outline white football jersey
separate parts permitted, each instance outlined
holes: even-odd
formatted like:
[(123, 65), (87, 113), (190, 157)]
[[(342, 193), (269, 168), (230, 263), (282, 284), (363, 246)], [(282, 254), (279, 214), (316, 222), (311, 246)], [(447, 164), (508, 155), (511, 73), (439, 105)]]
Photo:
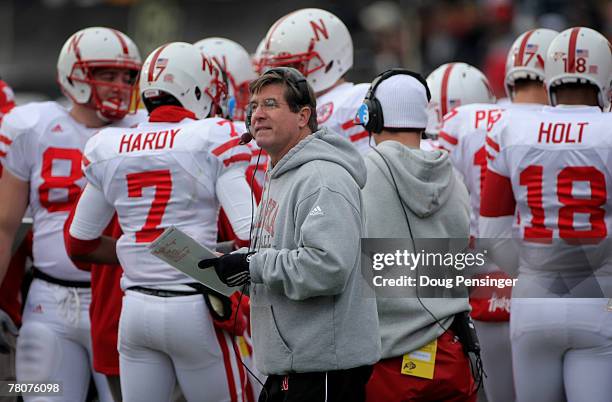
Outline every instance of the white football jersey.
[(109, 128), (102, 131), (87, 143), (83, 161), (85, 173), (90, 184), (102, 192), (107, 202), (115, 208), (123, 233), (117, 243), (117, 254), (124, 271), (121, 287), (162, 283), (168, 284), (194, 281), (151, 254), (148, 247), (167, 227), (174, 225), (188, 234), (198, 242), (212, 249), (216, 247), (218, 214), (220, 207), (216, 191), (217, 179), (228, 170), (239, 169), (244, 178), (244, 171), (251, 159), (250, 148), (239, 144), (240, 136), (225, 119), (210, 118), (202, 120), (185, 119), (179, 123), (145, 122), (132, 129)]
[(357, 125), (354, 120), (357, 112), (363, 101), (371, 84), (355, 84), (346, 82), (339, 85), (323, 95), (317, 98), (317, 121), (320, 127), (327, 127), (351, 141), (358, 149), (363, 156), (370, 151), (368, 132), (361, 125)]
[[(255, 140), (251, 140), (247, 145), (251, 152), (252, 156), (251, 161), (245, 172), (246, 179), (250, 186), (252, 178), (253, 180), (254, 193), (259, 197), (263, 188), (269, 156), (263, 149), (260, 156), (260, 149)], [(227, 125), (230, 130), (230, 136), (240, 136), (247, 132), (245, 122), (234, 120), (222, 120), (221, 125)]]
[[(33, 217), (33, 253), (34, 265), (43, 272), (55, 278), (76, 281), (89, 281), (90, 274), (75, 267), (68, 256), (64, 247), (63, 226), (86, 181), (81, 170), (82, 150), (88, 140), (99, 128), (88, 128), (74, 120), (67, 109), (55, 102), (42, 102), (24, 105), (15, 108), (3, 118), (0, 128), (0, 157), (2, 165), (20, 180), (30, 182), (29, 203)], [(145, 115), (138, 112), (114, 124), (116, 126), (131, 126), (144, 119)]]
[(478, 238), (478, 222), (480, 203), (480, 195), (486, 171), (487, 162), (486, 158), (485, 141), (486, 133), (500, 118), (503, 111), (497, 104), (481, 104), (477, 103), (462, 106), (452, 109), (443, 119), (439, 133), (440, 147), (449, 151), (451, 161), (462, 177), (470, 196), (471, 211), (470, 226), (470, 235)]
[(523, 246), (522, 255), (527, 251), (532, 256), (538, 256), (532, 262), (544, 265), (543, 255), (536, 251), (553, 243), (561, 245), (560, 252), (551, 257), (556, 257), (556, 269), (562, 269), (561, 252), (574, 253), (581, 247), (568, 247), (574, 244), (599, 244), (608, 237), (612, 229), (611, 202), (612, 186), (612, 136), (608, 135), (612, 126), (612, 115), (601, 112), (597, 107), (544, 107), (538, 112), (511, 108), (505, 112), (501, 120), (487, 136), (486, 149), (488, 156), (487, 190), (483, 196), (481, 207), (480, 231), (482, 236), (495, 237), (498, 228), (496, 220), (510, 215), (516, 206), (520, 215), (519, 231)]
[(480, 213), (480, 197), (487, 167), (487, 163), (485, 143), (487, 132), (491, 131), (507, 109), (521, 110), (536, 113), (545, 106), (538, 104), (516, 104), (506, 103), (503, 107), (498, 104), (471, 104), (458, 107), (449, 112), (444, 118), (439, 135), (442, 148), (450, 151), (450, 158), (455, 168), (459, 171), (470, 194), (471, 212), (471, 235), (479, 238), (478, 225), (478, 220)]

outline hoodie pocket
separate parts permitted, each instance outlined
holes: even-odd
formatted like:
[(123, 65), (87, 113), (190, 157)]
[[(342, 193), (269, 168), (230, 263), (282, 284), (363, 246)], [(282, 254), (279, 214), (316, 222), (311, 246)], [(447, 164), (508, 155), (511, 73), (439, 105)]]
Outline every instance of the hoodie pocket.
[(292, 360), (292, 352), (279, 332), (272, 306), (270, 305), (252, 305), (252, 318), (254, 350), (258, 356), (257, 360), (263, 363), (263, 371), (269, 373), (285, 372), (291, 370)]

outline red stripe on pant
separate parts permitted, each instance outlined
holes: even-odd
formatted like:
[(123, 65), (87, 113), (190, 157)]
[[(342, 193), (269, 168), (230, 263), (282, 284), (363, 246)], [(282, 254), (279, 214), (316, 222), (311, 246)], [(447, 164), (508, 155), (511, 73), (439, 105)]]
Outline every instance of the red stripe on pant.
[(240, 361), (237, 362), (239, 370), (241, 387), (243, 399), (248, 402), (255, 402), (254, 392), (253, 392), (250, 381), (245, 368), (242, 362), (242, 358), (239, 347), (235, 340), (235, 337), (232, 337), (231, 336), (235, 354)]
[(228, 386), (230, 394), (231, 402), (238, 402), (238, 397), (236, 391), (236, 385), (231, 364), (231, 358), (228, 347), (225, 341), (225, 334), (222, 330), (215, 328), (215, 331), (219, 345), (221, 349), (223, 357), (224, 365), (228, 382)]

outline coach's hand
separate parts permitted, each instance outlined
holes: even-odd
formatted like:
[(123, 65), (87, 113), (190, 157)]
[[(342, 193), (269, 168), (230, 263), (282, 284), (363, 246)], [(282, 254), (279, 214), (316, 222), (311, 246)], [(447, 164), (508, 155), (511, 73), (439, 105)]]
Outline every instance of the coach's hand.
[(14, 336), (18, 336), (18, 329), (8, 314), (4, 311), (0, 309), (0, 354), (8, 354), (13, 347), (8, 341), (7, 337), (7, 333), (11, 334)]
[(226, 254), (217, 258), (201, 260), (198, 264), (199, 268), (206, 268), (214, 266), (216, 273), (221, 281), (228, 286), (238, 286), (242, 285), (250, 280), (249, 271), (249, 265), (253, 252), (247, 253), (238, 253)]

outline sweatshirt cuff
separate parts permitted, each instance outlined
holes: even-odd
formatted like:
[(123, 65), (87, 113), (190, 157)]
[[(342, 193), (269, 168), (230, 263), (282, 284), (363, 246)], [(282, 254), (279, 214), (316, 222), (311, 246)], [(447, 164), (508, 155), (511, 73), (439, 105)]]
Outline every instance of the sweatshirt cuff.
[(249, 269), (250, 279), (252, 283), (263, 283), (263, 268), (265, 260), (265, 251), (260, 251), (253, 255), (249, 265)]

